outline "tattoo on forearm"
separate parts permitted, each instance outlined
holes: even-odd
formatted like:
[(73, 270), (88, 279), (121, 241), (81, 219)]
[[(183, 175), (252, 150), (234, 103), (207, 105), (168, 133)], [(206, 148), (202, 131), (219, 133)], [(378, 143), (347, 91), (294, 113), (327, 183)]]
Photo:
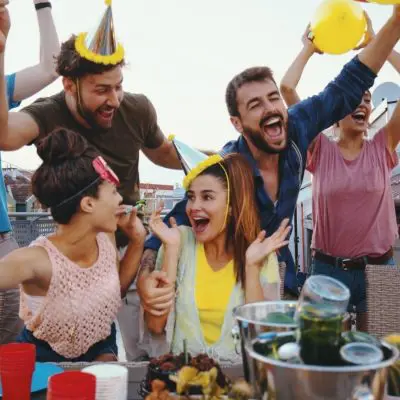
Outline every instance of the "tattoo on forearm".
[(157, 255), (157, 251), (150, 249), (146, 249), (143, 254), (141, 261), (140, 275), (144, 272), (150, 273), (151, 272), (155, 270)]

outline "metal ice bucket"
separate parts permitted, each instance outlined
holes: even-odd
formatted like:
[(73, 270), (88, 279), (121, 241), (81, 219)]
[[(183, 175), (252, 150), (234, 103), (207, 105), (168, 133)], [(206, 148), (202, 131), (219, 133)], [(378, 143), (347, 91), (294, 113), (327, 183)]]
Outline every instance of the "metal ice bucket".
[(296, 328), (295, 322), (281, 323), (268, 321), (268, 317), (273, 313), (277, 313), (277, 312), (285, 314), (289, 317), (293, 317), (296, 310), (297, 302), (293, 301), (264, 301), (262, 302), (251, 303), (236, 307), (233, 312), (234, 318), (238, 321), (240, 329), (241, 327), (248, 328), (251, 332), (254, 328), (255, 337), (260, 333), (270, 331), (278, 332), (292, 330)]
[[(256, 353), (253, 349), (252, 343), (246, 342), (246, 353), (253, 360), (254, 376), (252, 381), (257, 397), (267, 400), (351, 400), (359, 399), (380, 400), (384, 398), (385, 387), (387, 378), (387, 368), (395, 362), (399, 355), (399, 351), (394, 347), (384, 342), (381, 342), (387, 354), (386, 360), (379, 363), (359, 366), (328, 367), (297, 364), (291, 364), (270, 358)], [(360, 386), (363, 382), (367, 384), (370, 390), (360, 393)]]
[[(272, 322), (267, 318), (272, 313), (280, 312), (293, 317), (297, 305), (297, 301), (277, 301), (269, 302), (265, 301), (243, 305), (234, 309), (233, 315), (237, 322), (240, 335), (240, 344), (242, 355), (245, 379), (255, 388), (255, 398), (262, 398), (268, 390), (272, 391), (274, 384), (277, 389), (279, 397), (273, 396), (263, 398), (270, 400), (281, 399), (288, 400), (292, 399), (323, 400), (337, 399), (344, 400), (353, 398), (347, 397), (342, 393), (352, 393), (355, 387), (361, 382), (363, 377), (367, 380), (373, 376), (376, 384), (382, 381), (385, 371), (384, 367), (393, 363), (396, 358), (397, 350), (390, 347), (395, 354), (390, 359), (378, 365), (382, 371), (378, 374), (369, 371), (375, 369), (375, 365), (362, 368), (358, 367), (348, 367), (337, 370), (326, 367), (296, 366), (289, 367), (288, 363), (283, 363), (260, 356), (255, 357), (252, 351), (252, 341), (265, 332), (290, 332), (296, 329), (296, 323), (280, 323)], [(266, 375), (269, 368), (271, 377), (269, 389), (266, 385)], [(349, 314), (344, 317), (344, 330), (348, 329)], [(291, 392), (293, 386), (300, 386)], [(333, 397), (328, 397), (330, 392)], [(321, 389), (322, 395), (318, 394)], [(247, 347), (251, 349), (246, 351)]]
[(296, 326), (295, 322), (289, 323), (276, 323), (268, 321), (268, 317), (273, 313), (283, 313), (290, 317), (294, 315), (297, 306), (297, 302), (291, 301), (276, 301), (270, 302), (267, 301), (263, 302), (251, 303), (236, 307), (232, 313), (237, 322), (239, 331), (237, 339), (238, 343), (240, 339), (240, 349), (237, 347), (237, 352), (242, 354), (244, 375), (246, 380), (254, 386), (254, 372), (255, 364), (253, 360), (246, 355), (245, 348), (245, 343), (250, 343), (262, 333), (267, 332), (282, 332), (295, 330)]

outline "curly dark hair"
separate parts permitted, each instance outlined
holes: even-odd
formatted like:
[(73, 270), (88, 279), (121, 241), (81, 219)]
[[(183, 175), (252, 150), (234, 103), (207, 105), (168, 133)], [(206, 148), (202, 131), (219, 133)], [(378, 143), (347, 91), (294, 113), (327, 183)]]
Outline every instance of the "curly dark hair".
[[(98, 151), (89, 144), (84, 137), (77, 133), (63, 128), (58, 128), (37, 143), (37, 152), (43, 162), (33, 175), (31, 182), (33, 193), (40, 203), (51, 209), (51, 213), (55, 221), (60, 224), (67, 224), (79, 209), (81, 199), (86, 196), (97, 197), (99, 187), (102, 182), (101, 180), (95, 181), (99, 176), (92, 165), (93, 160), (99, 155)], [(87, 190), (82, 191), (86, 186)]]
[(75, 48), (76, 35), (72, 35), (66, 42), (62, 43), (60, 52), (56, 60), (57, 64), (57, 73), (61, 76), (73, 79), (80, 78), (87, 75), (98, 74), (114, 69), (117, 66), (125, 66), (125, 60), (123, 60), (119, 63), (115, 65), (109, 64), (111, 65), (98, 64), (81, 57)]
[(276, 85), (272, 70), (268, 67), (263, 66), (259, 67), (252, 67), (245, 70), (240, 73), (233, 78), (229, 83), (226, 90), (225, 99), (228, 110), (230, 116), (234, 116), (239, 117), (239, 114), (237, 100), (237, 92), (240, 87), (247, 83), (254, 82), (259, 82), (267, 80), (272, 80)]

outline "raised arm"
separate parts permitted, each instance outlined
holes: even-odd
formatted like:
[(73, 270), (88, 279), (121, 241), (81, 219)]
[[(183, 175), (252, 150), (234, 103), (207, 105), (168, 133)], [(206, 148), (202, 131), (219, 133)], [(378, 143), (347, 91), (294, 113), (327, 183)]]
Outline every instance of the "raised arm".
[(305, 67), (310, 59), (314, 53), (320, 53), (314, 45), (310, 39), (310, 30), (308, 26), (302, 38), (303, 47), (300, 52), (292, 63), (289, 67), (281, 81), (280, 86), (280, 90), (283, 97), (287, 105), (287, 106), (291, 106), (301, 101), (300, 97), (296, 89), (299, 82), (303, 73)]
[(378, 73), (388, 58), (400, 37), (400, 5), (393, 6), (393, 11), (392, 15), (376, 36), (361, 52), (358, 56), (360, 61), (376, 74)]
[(360, 103), (363, 95), (373, 84), (377, 73), (385, 62), (400, 37), (400, 6), (394, 6), (392, 15), (373, 40), (362, 50), (360, 54), (344, 66), (337, 78), (328, 85), (320, 94), (311, 97), (297, 104), (289, 109), (294, 131), (303, 149), (307, 149), (310, 144), (318, 134), (351, 113)]
[(395, 109), (390, 119), (390, 120), (386, 126), (386, 130), (388, 142), (388, 147), (391, 152), (395, 151), (397, 146), (398, 146), (400, 139), (400, 101), (398, 101)]
[[(246, 259), (245, 272), (246, 280), (244, 289), (245, 293), (245, 302), (250, 303), (265, 300), (273, 300), (279, 292), (274, 288), (279, 288), (279, 277), (278, 264), (275, 252), (289, 243), (288, 239), (291, 228), (289, 225), (289, 219), (285, 219), (281, 222), (280, 226), (270, 237), (266, 238), (266, 232), (262, 231), (255, 240), (248, 248), (246, 252)], [(270, 283), (269, 288), (272, 289), (272, 293), (266, 293), (261, 282), (260, 273), (264, 269), (265, 276)], [(267, 262), (270, 257), (274, 258), (271, 263)], [(270, 285), (274, 283), (276, 285)]]
[(21, 70), (16, 73), (15, 87), (14, 91), (13, 100), (17, 102), (25, 99), (35, 94), (57, 79), (58, 75), (56, 72), (55, 61), (55, 56), (57, 56), (60, 50), (60, 45), (59, 40), (52, 15), (50, 3), (46, 0), (33, 0), (36, 10), (40, 36), (40, 60), (38, 64)]
[(177, 266), (179, 258), (180, 250), (181, 234), (178, 225), (173, 217), (170, 217), (169, 226), (167, 226), (160, 216), (162, 209), (161, 207), (152, 213), (149, 223), (150, 230), (163, 242), (163, 249), (161, 270), (165, 272), (167, 278), (171, 283), (175, 283), (177, 272)]
[(390, 55), (388, 59), (389, 62), (398, 73), (400, 74), (400, 53), (396, 52), (398, 51), (393, 50)]
[[(140, 274), (146, 274), (152, 272), (154, 269), (158, 251), (161, 245), (161, 241), (156, 235), (152, 234), (145, 242), (145, 251), (142, 258), (141, 265), (141, 269)], [(190, 226), (190, 223), (186, 213), (186, 209), (187, 199), (184, 199), (177, 203), (168, 215), (164, 218), (164, 222), (169, 226), (169, 222), (172, 216), (178, 225), (183, 225)]]
[(8, 0), (0, 0), (0, 150), (12, 150), (17, 149), (28, 143), (39, 135), (39, 128), (31, 116), (24, 113), (10, 113), (10, 119), (9, 117), (8, 104), (5, 81), (4, 62), (4, 56), (7, 38), (10, 26), (10, 20), (7, 8)]
[[(376, 36), (371, 19), (367, 13), (365, 13), (365, 14), (367, 21), (367, 30), (364, 41), (356, 48), (356, 50), (364, 48), (367, 44), (371, 42), (372, 39)], [(400, 54), (396, 50), (392, 50), (388, 58), (388, 62), (392, 65), (397, 72), (400, 73)]]
[[(172, 227), (168, 227), (160, 218), (161, 208), (159, 209), (153, 212), (149, 222), (150, 229), (159, 237), (163, 244), (163, 246), (160, 250), (158, 256), (158, 267), (157, 269), (164, 273), (168, 283), (158, 285), (168, 290), (174, 290), (176, 280), (179, 258), (180, 254), (181, 236), (180, 230), (172, 217), (169, 225)], [(149, 330), (155, 334), (159, 334), (163, 333), (166, 325), (169, 313), (169, 309), (167, 308), (164, 313), (156, 312), (159, 310), (145, 310), (145, 320)], [(148, 274), (144, 279), (147, 280), (152, 280), (152, 274)], [(147, 295), (146, 290), (140, 292), (142, 297)]]
[[(121, 292), (121, 297), (125, 296), (131, 284), (134, 280), (138, 272), (146, 234), (146, 231), (137, 215), (137, 209), (133, 209), (130, 214), (125, 214), (125, 208), (121, 207), (122, 209), (118, 221), (118, 225), (123, 231), (129, 239), (128, 245), (122, 258), (119, 263), (119, 273)], [(115, 236), (111, 234), (111, 239), (115, 246)]]

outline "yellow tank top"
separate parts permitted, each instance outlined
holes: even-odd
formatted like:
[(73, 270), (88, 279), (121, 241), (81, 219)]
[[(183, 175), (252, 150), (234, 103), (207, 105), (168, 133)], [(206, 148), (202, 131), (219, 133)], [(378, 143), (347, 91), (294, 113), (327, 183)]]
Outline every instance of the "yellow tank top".
[(208, 263), (203, 244), (197, 244), (196, 249), (196, 266), (195, 289), (195, 299), (200, 321), (200, 323), (204, 338), (207, 344), (214, 344), (220, 337), (226, 311), (231, 295), (236, 283), (234, 272), (234, 264), (232, 260), (224, 267), (218, 271), (214, 271)]

